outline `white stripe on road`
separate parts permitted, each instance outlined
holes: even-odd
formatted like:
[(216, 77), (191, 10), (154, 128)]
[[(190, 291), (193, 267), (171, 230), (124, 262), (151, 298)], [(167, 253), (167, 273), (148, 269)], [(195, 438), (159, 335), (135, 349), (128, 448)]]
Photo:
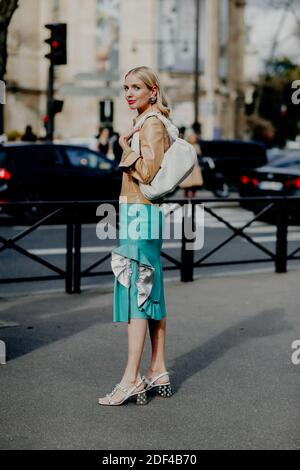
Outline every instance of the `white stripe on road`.
[[(27, 250), (31, 253), (35, 255), (45, 255), (49, 256), (54, 255), (66, 255), (66, 248), (46, 248), (44, 249), (39, 249)], [(81, 253), (90, 254), (110, 252), (114, 248), (119, 245), (107, 245), (109, 246), (95, 247), (81, 247)], [(252, 237), (253, 241), (260, 243), (264, 242), (265, 243), (276, 242), (276, 235), (272, 236), (266, 236)], [(181, 248), (182, 245), (180, 240), (180, 242), (168, 242), (163, 244), (162, 249), (174, 249)], [(288, 241), (300, 241), (300, 233), (298, 232), (288, 234)], [(248, 240), (243, 239), (244, 243)]]
[[(260, 237), (252, 237), (252, 240), (256, 242), (262, 242), (266, 243), (271, 242), (276, 242), (276, 236), (262, 236)], [(300, 233), (292, 233), (287, 235), (289, 236), (287, 237), (288, 241), (300, 241)], [(244, 238), (243, 241), (247, 242), (246, 238), (245, 240)]]
[[(267, 226), (249, 228), (245, 229), (245, 233), (246, 232), (252, 233), (250, 232), (256, 233), (254, 232), (261, 233), (266, 233), (271, 232), (275, 233), (277, 231), (277, 227), (275, 226), (269, 226), (265, 225)], [(299, 232), (300, 234), (300, 228), (298, 227), (289, 227), (288, 230), (288, 232)]]
[[(35, 230), (56, 230), (61, 229), (66, 230), (66, 226), (64, 225), (42, 225), (44, 226), (40, 226)], [(16, 230), (25, 230), (29, 228), (31, 226), (13, 226), (13, 229)], [(97, 223), (93, 223), (95, 224), (84, 224), (84, 228), (96, 228)]]
[[(276, 226), (264, 224), (264, 223), (255, 222), (249, 227), (244, 230), (247, 233), (276, 233), (277, 229)], [(204, 223), (204, 227), (207, 228), (223, 229), (227, 228), (224, 223), (218, 222), (208, 222), (205, 219)], [(39, 227), (44, 230), (53, 229), (56, 230), (62, 228), (61, 226)], [(288, 232), (296, 232), (300, 233), (300, 228), (296, 226), (294, 227), (289, 227)], [(246, 224), (244, 222), (234, 223), (230, 221), (235, 228), (239, 228)], [(19, 226), (20, 227), (13, 227), (18, 230), (26, 228)], [(95, 228), (93, 224), (87, 228)], [(178, 221), (176, 225), (180, 224)]]
[[(276, 232), (277, 228), (277, 227), (273, 225), (269, 225), (262, 223), (258, 223), (254, 222), (248, 227), (243, 231), (247, 232), (252, 233), (258, 232), (256, 233), (261, 233)], [(205, 220), (205, 227), (208, 228), (229, 228), (224, 224), (220, 222), (212, 223), (207, 223)], [(232, 223), (231, 221), (227, 221), (230, 222), (235, 228), (239, 228), (244, 226), (245, 224), (244, 222), (236, 223)], [(291, 232), (299, 232), (300, 234), (300, 228), (296, 226), (292, 227), (289, 227), (288, 231)]]
[[(218, 214), (223, 216), (230, 223), (236, 228), (241, 228), (250, 220), (249, 215), (241, 211), (239, 214), (237, 210), (236, 211), (223, 209), (223, 210), (218, 211)], [(249, 227), (245, 229), (245, 232), (252, 233), (273, 233), (277, 231), (277, 227), (266, 223), (261, 221), (254, 221)], [(225, 229), (227, 228), (225, 224), (211, 216), (205, 213), (204, 218), (204, 227), (214, 229)], [(63, 225), (45, 225), (37, 228), (37, 230), (66, 230), (66, 227)], [(106, 227), (106, 223), (97, 222), (97, 223), (86, 224), (82, 227), (84, 228), (96, 230), (97, 225), (100, 226)], [(289, 232), (300, 232), (300, 227), (296, 226), (294, 227), (289, 227)], [(13, 230), (23, 230), (28, 228), (28, 226), (13, 226)], [(180, 222), (175, 222), (174, 226), (182, 223)], [(176, 204), (173, 204), (172, 210)], [(232, 217), (227, 217), (230, 215)]]
[[(224, 223), (220, 222), (207, 222), (205, 219), (204, 224), (206, 228), (215, 228), (217, 229), (222, 228), (228, 228)], [(245, 224), (246, 226), (247, 221), (241, 222), (237, 222), (229, 220), (226, 221), (228, 222), (236, 228), (239, 228), (244, 226)], [(254, 227), (260, 227), (264, 226), (260, 223), (254, 222), (251, 225)]]
[[(38, 249), (28, 250), (29, 253), (36, 255), (65, 255), (66, 253), (66, 248), (47, 248), (43, 249)], [(96, 253), (108, 252), (117, 247), (119, 245), (106, 245), (108, 246), (96, 247), (81, 247), (81, 253), (87, 253), (91, 254)], [(171, 249), (180, 248), (181, 246), (181, 242), (167, 242), (169, 243), (164, 243), (162, 249), (167, 248)], [(74, 248), (73, 251), (74, 253)]]

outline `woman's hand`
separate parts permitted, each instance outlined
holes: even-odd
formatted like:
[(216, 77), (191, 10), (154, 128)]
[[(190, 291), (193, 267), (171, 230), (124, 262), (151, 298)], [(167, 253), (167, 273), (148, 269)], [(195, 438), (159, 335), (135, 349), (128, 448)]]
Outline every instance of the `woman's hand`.
[(123, 151), (129, 148), (130, 148), (128, 141), (132, 136), (135, 132), (139, 131), (139, 128), (135, 128), (137, 129), (132, 129), (130, 132), (125, 135), (120, 136), (119, 139), (119, 143), (123, 150)]

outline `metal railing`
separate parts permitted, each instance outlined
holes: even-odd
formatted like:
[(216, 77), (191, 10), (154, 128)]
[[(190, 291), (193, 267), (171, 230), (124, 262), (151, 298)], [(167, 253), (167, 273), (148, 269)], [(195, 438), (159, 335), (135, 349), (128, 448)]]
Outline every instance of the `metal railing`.
[[(193, 281), (194, 269), (202, 267), (253, 263), (270, 262), (274, 263), (276, 273), (282, 273), (287, 271), (287, 261), (300, 259), (296, 254), (300, 251), (300, 246), (288, 254), (288, 230), (289, 222), (287, 210), (288, 204), (295, 203), (300, 206), (300, 197), (289, 196), (291, 197), (279, 196), (275, 197), (269, 197), (217, 199), (213, 198), (177, 199), (169, 199), (165, 202), (181, 206), (188, 203), (192, 206), (188, 216), (183, 210), (181, 249), (181, 259), (177, 259), (162, 251), (161, 256), (169, 261), (173, 265), (162, 268), (166, 270), (180, 270), (181, 281), (186, 282)], [(112, 204), (118, 213), (118, 201), (114, 200), (96, 201), (15, 202), (9, 203), (0, 201), (0, 207), (7, 206), (17, 208), (37, 206), (41, 209), (51, 211), (15, 236), (7, 239), (0, 234), (0, 255), (6, 250), (11, 249), (56, 273), (56, 275), (19, 277), (0, 279), (0, 284), (19, 282), (27, 282), (53, 280), (65, 280), (65, 291), (70, 294), (81, 292), (81, 278), (88, 277), (111, 275), (113, 271), (93, 271), (111, 257), (111, 251), (88, 267), (83, 270), (81, 269), (82, 227), (85, 223), (83, 217), (87, 210), (93, 210), (94, 215), (98, 206), (104, 203)], [(66, 245), (65, 270), (30, 252), (19, 245), (18, 242), (30, 234), (40, 226), (49, 222), (58, 216), (62, 218), (62, 223), (66, 224)], [(183, 229), (186, 217), (191, 217), (192, 224), (195, 224), (195, 208), (196, 204), (201, 204), (205, 211), (234, 233), (196, 260), (193, 258), (198, 251), (187, 249), (187, 244), (192, 242), (186, 238)], [(237, 228), (218, 214), (214, 209), (204, 204), (216, 201), (225, 205), (234, 202), (248, 201), (257, 202), (261, 201), (267, 202), (267, 206), (241, 227)], [(207, 262), (208, 258), (215, 254), (236, 237), (241, 237), (260, 250), (265, 254), (265, 258), (250, 259), (234, 261)], [(272, 209), (276, 215), (276, 241), (275, 252), (271, 251), (261, 244), (251, 238), (245, 231), (257, 219)]]

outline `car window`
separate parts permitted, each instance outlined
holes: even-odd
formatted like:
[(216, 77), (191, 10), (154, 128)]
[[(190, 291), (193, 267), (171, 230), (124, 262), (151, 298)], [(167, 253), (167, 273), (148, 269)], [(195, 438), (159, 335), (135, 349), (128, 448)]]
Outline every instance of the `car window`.
[(33, 166), (46, 167), (55, 167), (64, 165), (64, 161), (57, 148), (53, 146), (48, 147), (46, 146), (22, 146), (12, 149), (11, 153), (14, 160), (18, 166), (24, 166), (29, 167)]
[(77, 167), (85, 168), (96, 169), (108, 170), (112, 168), (112, 164), (105, 159), (95, 153), (91, 152), (87, 149), (76, 148), (67, 147), (65, 150), (67, 156), (72, 166)]
[(64, 161), (62, 156), (59, 151), (55, 146), (48, 147), (44, 147), (40, 146), (42, 147), (36, 147), (34, 152), (35, 154), (35, 163), (36, 163), (40, 166), (55, 167), (64, 165)]
[(26, 168), (31, 167), (34, 163), (35, 165), (35, 155), (33, 151), (31, 146), (17, 146), (15, 147), (10, 147), (9, 150), (9, 162), (15, 166), (19, 168)]

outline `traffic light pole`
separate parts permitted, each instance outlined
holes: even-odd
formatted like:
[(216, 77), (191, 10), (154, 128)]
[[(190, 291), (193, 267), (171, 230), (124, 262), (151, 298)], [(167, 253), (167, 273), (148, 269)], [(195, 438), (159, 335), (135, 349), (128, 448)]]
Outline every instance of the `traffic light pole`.
[(0, 103), (0, 134), (1, 136), (4, 132), (4, 105)]
[(54, 133), (54, 121), (56, 112), (61, 112), (63, 105), (63, 101), (54, 99), (54, 67), (67, 64), (67, 23), (55, 23), (53, 24), (46, 24), (45, 27), (50, 30), (51, 36), (44, 41), (46, 43), (50, 45), (50, 52), (44, 56), (50, 61), (49, 70), (48, 81), (47, 104), (47, 140), (53, 141)]
[(199, 37), (200, 15), (200, 9), (199, 0), (195, 0), (195, 14), (196, 12), (195, 19), (195, 54), (194, 77), (194, 122), (198, 124), (199, 118)]
[(51, 62), (49, 68), (48, 84), (47, 103), (47, 113), (48, 117), (47, 128), (47, 140), (53, 141), (54, 131), (54, 66)]

